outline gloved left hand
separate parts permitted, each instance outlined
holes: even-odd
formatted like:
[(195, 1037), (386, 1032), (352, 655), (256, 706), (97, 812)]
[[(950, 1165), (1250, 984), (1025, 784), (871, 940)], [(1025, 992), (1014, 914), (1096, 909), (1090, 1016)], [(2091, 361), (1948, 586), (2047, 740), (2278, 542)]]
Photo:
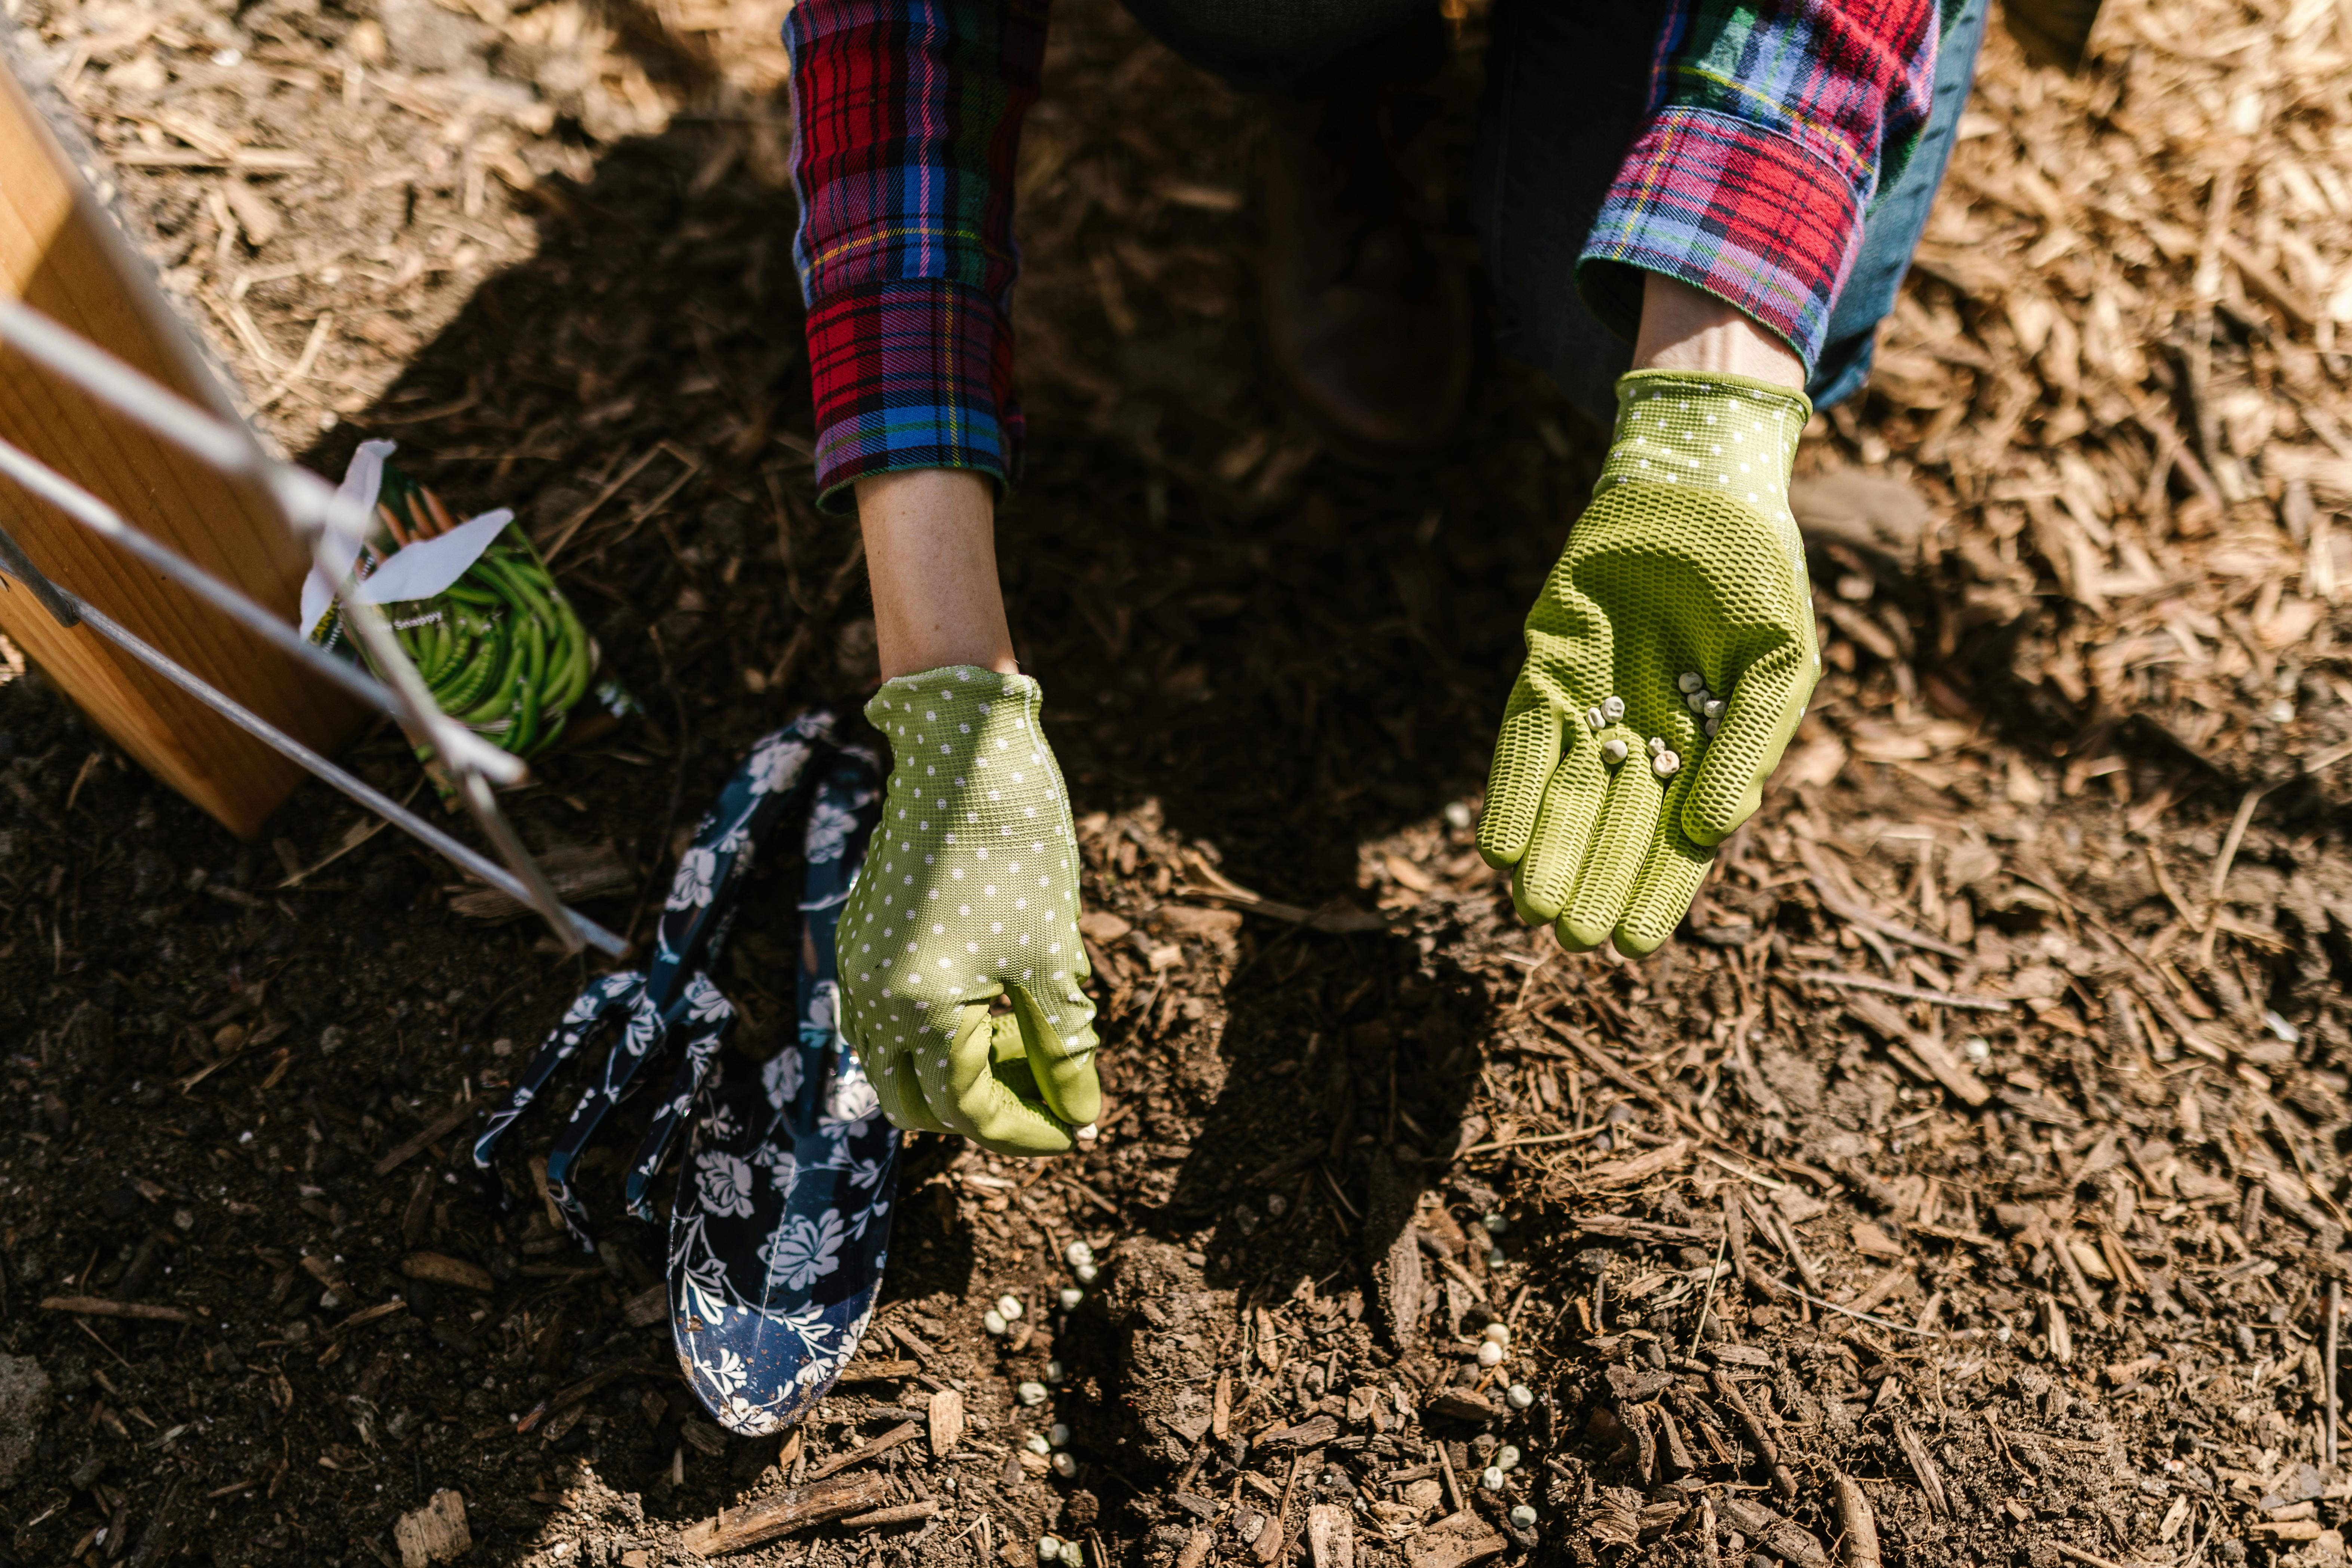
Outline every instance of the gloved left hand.
[(887, 680), (865, 710), (893, 750), (883, 814), (836, 938), (844, 1003), (842, 1026), (890, 1120), (903, 1129), (961, 1132), (1002, 1155), (1060, 1153), (1099, 1112), (1092, 1003), (1081, 987), (1091, 971), (1078, 930), (1079, 857), (1064, 782), (1038, 722), (1043, 696), (1034, 679), (954, 666)]
[(1741, 376), (1642, 371), (1621, 378), (1618, 429), (1594, 494), (1525, 623), (1528, 656), (1500, 727), (1477, 842), (1490, 866), (1515, 867), (1514, 902), (1529, 923), (1551, 921), (1563, 948), (1585, 952), (1608, 940), (1631, 957), (1648, 953), (1673, 933), (1704, 879), (1717, 846), (1758, 809), (1763, 783), (1779, 762), (1819, 675), (1817, 637), (1801, 543), (1786, 500), (1790, 466), (1811, 405), (1797, 393)]

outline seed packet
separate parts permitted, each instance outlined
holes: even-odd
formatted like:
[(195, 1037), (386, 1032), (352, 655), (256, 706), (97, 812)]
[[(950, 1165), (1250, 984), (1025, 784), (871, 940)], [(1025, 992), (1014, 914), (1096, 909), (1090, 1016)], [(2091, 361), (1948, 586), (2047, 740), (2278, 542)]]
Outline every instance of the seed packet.
[[(342, 568), (352, 594), (383, 608), (394, 633), (441, 710), (519, 757), (534, 756), (564, 737), (587, 740), (640, 710), (624, 687), (600, 668), (601, 653), (511, 510), (501, 508), (459, 522), (436, 494), (392, 462), (394, 442), (369, 441), (353, 456), (340, 493), (370, 508), (376, 526)], [(372, 666), (373, 662), (345, 626), (337, 583), (315, 567), (304, 585), (301, 615), (310, 640)], [(430, 749), (420, 744), (419, 752), (431, 768)]]

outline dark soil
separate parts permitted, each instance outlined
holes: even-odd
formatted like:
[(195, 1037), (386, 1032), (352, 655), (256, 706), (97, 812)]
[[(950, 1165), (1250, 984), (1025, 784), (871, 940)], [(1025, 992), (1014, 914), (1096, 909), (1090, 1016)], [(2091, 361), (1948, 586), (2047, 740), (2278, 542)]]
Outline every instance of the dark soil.
[[(1819, 558), (1833, 669), (1763, 816), (1734, 842), (1680, 941), (1645, 963), (1568, 956), (1520, 926), (1469, 833), (1525, 607), (1591, 483), (1599, 439), (1521, 372), (1488, 366), (1461, 450), (1426, 475), (1354, 475), (1298, 435), (1255, 363), (1250, 300), (1249, 116), (1096, 3), (1069, 6), (1025, 155), (1023, 321), (1032, 464), (1002, 531), (1015, 626), (1079, 809), (1110, 1105), (1085, 1153), (1027, 1166), (917, 1138), (903, 1175), (891, 1276), (867, 1355), (813, 1420), (784, 1440), (737, 1441), (698, 1415), (634, 1301), (658, 1282), (660, 1236), (615, 1218), (603, 1255), (578, 1254), (527, 1194), (554, 1114), (527, 1121), (504, 1176), (523, 1201), (503, 1226), (471, 1179), (451, 1110), (490, 1103), (591, 971), (529, 923), (461, 917), (446, 867), (313, 785), (242, 845), (131, 768), (34, 673), (0, 689), (0, 1029), (8, 1040), (0, 1342), (47, 1371), (56, 1402), (1, 1512), (0, 1563), (393, 1563), (392, 1524), (445, 1487), (464, 1494), (478, 1563), (680, 1563), (677, 1533), (923, 1414), (931, 1393), (960, 1388), (973, 1419), (950, 1454), (911, 1442), (866, 1463), (929, 1522), (795, 1535), (746, 1563), (1034, 1563), (1040, 1534), (1085, 1542), (1094, 1563), (1343, 1563), (1325, 1529), (1351, 1530), (1358, 1561), (1725, 1563), (1842, 1551), (1836, 1482), (1857, 1479), (1888, 1563), (2336, 1562), (2349, 1484), (2325, 1465), (2326, 1301), (2343, 1274), (2352, 868), (2340, 813), (2301, 779), (2261, 795), (2131, 714), (2057, 705), (1959, 566)], [(404, 187), (368, 185), (347, 148), (431, 148), (414, 110), (364, 98), (293, 211), (425, 254), (437, 222), (507, 236), (366, 306), (391, 327), (333, 341), (343, 391), (290, 392), (270, 427), (324, 472), (374, 433), (465, 509), (512, 503), (543, 540), (652, 452), (557, 558), (562, 579), (650, 713), (640, 731), (552, 758), (509, 808), (536, 848), (603, 847), (628, 874), (591, 912), (641, 937), (681, 833), (754, 738), (813, 700), (855, 700), (872, 674), (870, 622), (820, 611), (850, 535), (808, 504), (806, 384), (771, 129), (694, 56), (620, 25), (613, 47), (682, 102), (735, 107), (634, 133), (586, 97), (520, 138), (532, 189), (467, 185), (463, 159)], [(287, 62), (251, 122), (272, 145), (331, 110), (355, 13), (273, 6), (234, 21)], [(771, 888), (720, 976), (757, 1050), (786, 1012), (791, 910)], [(190, 174), (125, 172), (175, 268), (234, 254)], [(281, 348), (337, 297), (316, 268), (240, 295)], [(1885, 459), (1877, 399), (1808, 440), (1809, 471)], [(1476, 31), (1423, 156), (1459, 174)], [(380, 730), (348, 760), (399, 795), (415, 777), (399, 737)], [(177, 1308), (186, 1323), (44, 1310), (56, 1295)], [(474, 1265), (487, 1291), (411, 1278), (419, 1253)], [(1061, 1311), (1075, 1240), (1102, 1259), (1097, 1286)], [(618, 1215), (617, 1152), (584, 1182), (599, 1214)], [(530, 83), (548, 56), (492, 52), (493, 81)], [(1029, 1309), (1002, 1341), (980, 1319), (1006, 1292)], [(1947, 534), (1979, 516), (1922, 476)], [(1069, 1477), (1024, 1440), (1066, 1424)], [(199, 85), (212, 36), (165, 51)], [(1475, 1350), (1490, 1323), (1509, 1330), (1501, 1367)], [(1041, 1407), (1014, 1392), (1063, 1371)]]

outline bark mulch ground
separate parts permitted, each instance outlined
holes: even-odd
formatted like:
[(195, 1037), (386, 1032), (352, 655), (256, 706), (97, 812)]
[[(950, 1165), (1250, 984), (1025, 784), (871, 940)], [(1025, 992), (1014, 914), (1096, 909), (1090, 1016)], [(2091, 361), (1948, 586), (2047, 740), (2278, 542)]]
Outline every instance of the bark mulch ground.
[[(484, 919), (444, 865), (309, 787), (246, 846), (131, 771), (37, 675), (0, 676), (0, 1409), (45, 1409), (0, 1500), (0, 1562), (392, 1563), (438, 1492), (459, 1494), (473, 1561), (558, 1568), (691, 1562), (710, 1521), (853, 1484), (866, 1512), (747, 1550), (760, 1564), (1034, 1563), (1045, 1535), (1101, 1563), (2339, 1563), (2351, 1487), (2329, 1436), (2345, 1234), (2352, 710), (2341, 507), (2352, 499), (2347, 16), (2337, 5), (2116, 0), (2075, 78), (1992, 41), (1947, 191), (1865, 397), (1816, 423), (1799, 465), (1832, 672), (1759, 818), (1731, 843), (1680, 941), (1646, 963), (1567, 955), (1520, 928), (1469, 831), (1524, 608), (1590, 487), (1601, 440), (1522, 371), (1488, 365), (1459, 453), (1426, 475), (1354, 475), (1297, 431), (1255, 359), (1250, 114), (1096, 0), (1068, 5), (1024, 153), (1022, 338), (1033, 467), (1003, 524), (1006, 583), (1079, 811), (1111, 1107), (1087, 1152), (1028, 1166), (915, 1139), (878, 1326), (838, 1391), (788, 1438), (739, 1442), (700, 1417), (671, 1371), (651, 1226), (582, 1256), (529, 1198), (503, 1229), (462, 1170), (465, 1129), (588, 976), (527, 921)], [(551, 759), (512, 809), (533, 845), (592, 873), (591, 912), (641, 935), (683, 830), (752, 739), (811, 700), (856, 696), (873, 663), (845, 525), (815, 515), (773, 11), (759, 5), (8, 0), (11, 16), (113, 166), (122, 207), (277, 443), (326, 472), (376, 434), (459, 506), (516, 506), (649, 713), (640, 729)], [(792, 913), (773, 892), (750, 909), (724, 976), (754, 1050), (782, 1043)], [(1483, 26), (1475, 5), (1420, 160), (1454, 231)], [(415, 781), (398, 737), (378, 731), (352, 759), (397, 795)], [(617, 1153), (585, 1179), (599, 1212), (617, 1211)], [(981, 1319), (1008, 1293), (1026, 1309), (1000, 1338)], [(1079, 1242), (1100, 1274), (1066, 1310)]]

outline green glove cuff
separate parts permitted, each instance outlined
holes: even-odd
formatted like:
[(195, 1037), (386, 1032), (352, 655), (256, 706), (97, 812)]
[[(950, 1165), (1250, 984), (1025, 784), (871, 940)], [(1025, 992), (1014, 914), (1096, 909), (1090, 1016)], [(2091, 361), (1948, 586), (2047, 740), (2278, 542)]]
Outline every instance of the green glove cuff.
[(1786, 492), (1799, 439), (1812, 410), (1804, 395), (1756, 379), (1725, 374), (1641, 371), (1619, 378), (1619, 410), (1611, 449), (1594, 489), (1596, 500), (1618, 485), (1636, 481), (1697, 486), (1728, 493), (1794, 531)]

